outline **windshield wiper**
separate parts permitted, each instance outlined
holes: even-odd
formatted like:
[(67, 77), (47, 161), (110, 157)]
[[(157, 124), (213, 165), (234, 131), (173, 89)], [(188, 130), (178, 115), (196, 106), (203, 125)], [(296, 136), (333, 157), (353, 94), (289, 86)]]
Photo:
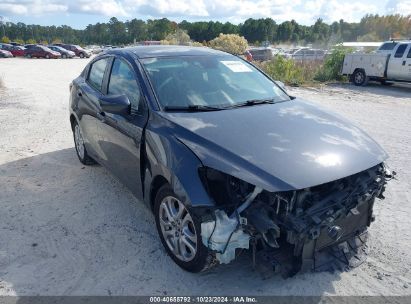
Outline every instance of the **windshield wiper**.
[(165, 106), (164, 109), (166, 111), (186, 111), (190, 112), (209, 111), (215, 111), (224, 110), (224, 108), (218, 107), (209, 106), (205, 105), (189, 105), (187, 106)]
[(274, 99), (272, 98), (268, 98), (270, 99), (256, 99), (248, 100), (244, 102), (232, 105), (227, 106), (226, 108), (233, 108), (249, 106), (257, 105), (262, 104), (272, 104), (276, 103)]

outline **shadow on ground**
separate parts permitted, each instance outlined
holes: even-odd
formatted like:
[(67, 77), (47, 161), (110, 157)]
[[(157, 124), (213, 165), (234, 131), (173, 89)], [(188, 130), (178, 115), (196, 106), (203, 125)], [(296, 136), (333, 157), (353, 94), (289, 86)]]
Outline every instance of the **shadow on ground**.
[(340, 274), (320, 273), (299, 275), (285, 280), (279, 277), (263, 280), (260, 275), (252, 270), (250, 259), (244, 254), (234, 263), (216, 268), (201, 274), (193, 274), (182, 271), (166, 255), (158, 238), (151, 212), (103, 168), (98, 166), (84, 167), (78, 162), (73, 149), (64, 149), (0, 165), (0, 183), (2, 187), (0, 199), (0, 283), (7, 287), (2, 293), (21, 295), (311, 295), (334, 294), (333, 282), (340, 280)]

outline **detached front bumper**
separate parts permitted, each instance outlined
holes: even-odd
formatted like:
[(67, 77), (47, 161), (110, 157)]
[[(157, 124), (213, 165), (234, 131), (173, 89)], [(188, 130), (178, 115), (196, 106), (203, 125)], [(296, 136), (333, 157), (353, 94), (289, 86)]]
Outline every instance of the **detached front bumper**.
[(374, 219), (373, 214), (373, 207), (376, 198), (383, 198), (383, 194), (388, 175), (385, 166), (381, 164), (351, 176), (336, 181), (313, 187), (295, 191), (271, 193), (255, 188), (246, 201), (231, 213), (228, 209), (221, 208), (214, 211), (215, 217), (213, 221), (202, 222), (202, 236), (203, 244), (215, 252), (217, 261), (221, 263), (228, 263), (235, 258), (237, 249), (252, 249), (254, 266), (266, 275), (280, 273), (285, 277), (291, 276), (300, 271), (329, 271), (357, 266), (363, 262), (366, 255), (367, 228)]

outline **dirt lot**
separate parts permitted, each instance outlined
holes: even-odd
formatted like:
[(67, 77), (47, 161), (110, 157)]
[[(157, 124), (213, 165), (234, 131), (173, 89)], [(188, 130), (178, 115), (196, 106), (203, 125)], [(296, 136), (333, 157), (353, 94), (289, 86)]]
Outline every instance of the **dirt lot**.
[(279, 277), (262, 280), (259, 274), (252, 271), (249, 257), (245, 255), (232, 264), (201, 274), (192, 274), (182, 271), (166, 255), (158, 238), (152, 214), (101, 166), (85, 167), (76, 159), (68, 117), (69, 82), (77, 76), (88, 60), (77, 59), (69, 60), (9, 59), (0, 61), (0, 74), (7, 88), (0, 91), (0, 295), (218, 295), (248, 294), (255, 295), (411, 295), (411, 156), (411, 88), (406, 86), (382, 87), (374, 84), (361, 89), (348, 85), (309, 89), (290, 89), (291, 93), (337, 112), (363, 128), (383, 146), (391, 156), (387, 164), (398, 173), (398, 179), (390, 183), (386, 192), (386, 200), (377, 203), (375, 208), (376, 220), (371, 228), (370, 255), (366, 264), (349, 272), (303, 274), (284, 280)]

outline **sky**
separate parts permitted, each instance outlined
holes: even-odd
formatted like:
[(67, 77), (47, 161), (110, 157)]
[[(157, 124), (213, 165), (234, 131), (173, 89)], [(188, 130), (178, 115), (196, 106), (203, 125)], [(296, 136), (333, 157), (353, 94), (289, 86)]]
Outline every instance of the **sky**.
[(166, 17), (177, 22), (184, 20), (193, 21), (229, 21), (237, 24), (249, 18), (260, 18), (271, 17), (278, 23), (294, 19), (300, 24), (309, 25), (313, 24), (318, 17), (329, 23), (343, 19), (349, 22), (357, 22), (366, 14), (378, 14), (383, 15), (397, 13), (405, 15), (411, 15), (411, 0), (310, 0), (306, 1), (300, 0), (169, 0), (73, 0), (69, 1), (59, 0), (0, 0), (0, 15), (3, 21), (22, 22), (29, 24), (54, 25), (68, 25), (80, 30), (89, 24), (100, 22), (107, 22), (113, 16), (123, 21), (135, 18), (146, 20)]

